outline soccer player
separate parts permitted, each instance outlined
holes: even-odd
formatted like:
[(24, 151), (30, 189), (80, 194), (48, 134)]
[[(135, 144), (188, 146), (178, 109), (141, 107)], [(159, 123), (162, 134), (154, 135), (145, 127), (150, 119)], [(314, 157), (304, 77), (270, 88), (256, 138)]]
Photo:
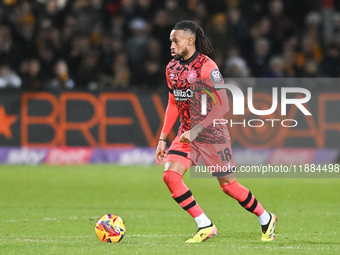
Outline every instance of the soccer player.
[[(163, 179), (169, 189), (174, 200), (196, 220), (198, 229), (195, 235), (185, 242), (190, 243), (199, 243), (217, 234), (217, 228), (198, 205), (189, 189), (183, 181), (183, 176), (189, 167), (197, 164), (197, 158), (201, 155), (207, 166), (215, 164), (237, 167), (232, 154), (229, 132), (225, 124), (217, 128), (212, 125), (214, 119), (220, 119), (230, 110), (228, 105), (212, 107), (212, 103), (207, 103), (208, 107), (206, 118), (192, 118), (191, 114), (197, 105), (194, 105), (193, 84), (200, 79), (209, 81), (211, 87), (218, 83), (222, 83), (223, 79), (216, 64), (206, 55), (213, 50), (209, 39), (205, 37), (203, 29), (191, 21), (185, 20), (176, 24), (170, 34), (171, 48), (171, 54), (173, 58), (166, 67), (166, 75), (169, 91), (169, 98), (163, 127), (155, 155), (157, 164), (161, 161), (165, 163)], [(274, 241), (275, 234), (276, 216), (264, 210), (262, 206), (247, 188), (238, 183), (232, 171), (214, 173), (224, 193), (237, 200), (242, 207), (258, 216), (262, 229), (262, 241)], [(179, 115), (181, 123), (178, 134), (166, 153), (166, 139)], [(225, 89), (220, 89), (215, 96), (225, 102), (229, 102)]]

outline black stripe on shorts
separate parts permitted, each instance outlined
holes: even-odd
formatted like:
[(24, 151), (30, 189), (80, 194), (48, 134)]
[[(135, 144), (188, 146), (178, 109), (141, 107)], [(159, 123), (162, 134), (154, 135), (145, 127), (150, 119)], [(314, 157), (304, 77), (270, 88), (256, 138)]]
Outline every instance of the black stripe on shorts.
[(179, 155), (185, 157), (187, 157), (188, 154), (184, 152), (175, 150), (169, 150), (168, 153), (168, 155), (172, 154)]
[(229, 174), (234, 173), (234, 171), (232, 170), (228, 170), (226, 171), (218, 172), (214, 172), (213, 171), (212, 176), (216, 177), (220, 177), (225, 176)]

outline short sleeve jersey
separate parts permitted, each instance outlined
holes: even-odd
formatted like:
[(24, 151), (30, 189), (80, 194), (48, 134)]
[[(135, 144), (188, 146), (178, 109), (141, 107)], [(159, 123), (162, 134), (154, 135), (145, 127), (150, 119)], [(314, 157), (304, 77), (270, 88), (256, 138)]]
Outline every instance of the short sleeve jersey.
[[(181, 123), (178, 133), (180, 135), (203, 120), (205, 117), (200, 114), (201, 108), (201, 90), (197, 89), (199, 83), (202, 81), (211, 88), (216, 84), (221, 83), (223, 79), (215, 62), (205, 55), (195, 51), (194, 55), (185, 61), (175, 60), (170, 61), (166, 68), (166, 77), (169, 91), (174, 95)], [(213, 128), (211, 124), (210, 126), (200, 133), (198, 139), (202, 139), (206, 142), (213, 142), (222, 143), (230, 139), (229, 132), (226, 125)], [(213, 103), (210, 97), (207, 102), (207, 112), (209, 113), (213, 107)]]

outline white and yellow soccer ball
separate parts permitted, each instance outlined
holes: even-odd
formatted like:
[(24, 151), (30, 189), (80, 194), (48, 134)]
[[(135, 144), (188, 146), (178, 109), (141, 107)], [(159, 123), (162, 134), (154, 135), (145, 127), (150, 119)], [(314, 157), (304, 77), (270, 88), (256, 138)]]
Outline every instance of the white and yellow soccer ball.
[(126, 232), (126, 228), (124, 222), (118, 215), (110, 214), (106, 214), (102, 216), (101, 216), (96, 223), (95, 230), (95, 232), (98, 238), (101, 242), (115, 243), (120, 242), (123, 238)]

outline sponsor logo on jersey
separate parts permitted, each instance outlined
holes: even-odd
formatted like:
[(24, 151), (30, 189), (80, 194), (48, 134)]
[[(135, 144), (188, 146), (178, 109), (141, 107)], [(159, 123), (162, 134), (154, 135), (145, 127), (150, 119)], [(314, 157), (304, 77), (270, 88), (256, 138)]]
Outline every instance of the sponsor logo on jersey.
[(178, 89), (174, 89), (173, 92), (176, 101), (186, 101), (189, 99), (187, 98), (193, 97), (193, 91), (189, 89), (185, 90)]

